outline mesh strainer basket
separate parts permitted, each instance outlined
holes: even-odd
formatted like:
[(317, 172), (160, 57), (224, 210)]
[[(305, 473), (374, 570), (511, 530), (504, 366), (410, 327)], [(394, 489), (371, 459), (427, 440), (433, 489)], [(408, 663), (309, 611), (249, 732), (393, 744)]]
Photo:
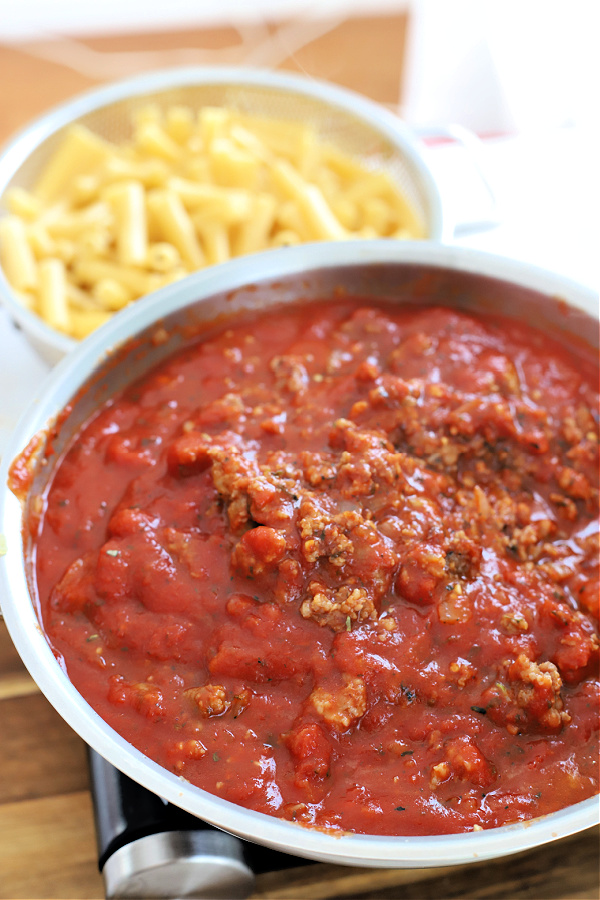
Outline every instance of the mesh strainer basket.
[[(150, 103), (164, 109), (176, 105), (186, 105), (196, 109), (206, 105), (232, 107), (244, 113), (311, 124), (320, 136), (371, 168), (387, 171), (398, 185), (424, 225), (426, 239), (441, 240), (446, 235), (438, 189), (411, 133), (399, 119), (379, 105), (355, 93), (310, 78), (258, 70), (195, 67), (174, 69), (150, 73), (87, 93), (55, 109), (36, 121), (7, 146), (0, 158), (0, 212), (5, 209), (4, 196), (10, 187), (31, 187), (60, 143), (66, 128), (76, 121), (113, 142), (124, 142), (131, 137), (133, 116), (138, 109)], [(75, 346), (75, 340), (51, 328), (17, 301), (0, 267), (0, 297), (33, 345), (47, 361), (54, 363)]]

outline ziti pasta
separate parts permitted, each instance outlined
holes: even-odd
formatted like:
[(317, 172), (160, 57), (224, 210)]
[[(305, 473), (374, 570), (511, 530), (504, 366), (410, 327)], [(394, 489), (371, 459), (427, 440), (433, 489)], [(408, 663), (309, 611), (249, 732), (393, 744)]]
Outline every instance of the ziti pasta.
[(120, 309), (144, 295), (205, 266), (261, 250), (312, 241), (385, 237), (399, 239), (425, 237), (423, 224), (388, 173), (373, 169), (322, 140), (310, 124), (249, 116), (228, 108), (204, 107), (197, 113), (188, 107), (172, 106), (164, 111), (150, 105), (136, 114), (131, 141), (117, 146), (78, 124), (71, 126), (31, 190), (14, 187), (6, 195), (8, 214), (0, 220), (0, 264), (19, 299), (53, 328), (81, 339)]

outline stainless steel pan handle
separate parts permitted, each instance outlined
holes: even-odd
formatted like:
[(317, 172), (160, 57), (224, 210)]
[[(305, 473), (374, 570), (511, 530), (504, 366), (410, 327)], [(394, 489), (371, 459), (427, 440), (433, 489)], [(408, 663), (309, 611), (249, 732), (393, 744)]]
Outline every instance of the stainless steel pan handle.
[(199, 900), (205, 898), (228, 900), (242, 900), (252, 894), (255, 875), (245, 859), (243, 842), (234, 836), (210, 826), (153, 794), (117, 770), (89, 747), (88, 753), (98, 847), (99, 867), (103, 876), (107, 900), (122, 900), (136, 898), (147, 900)]

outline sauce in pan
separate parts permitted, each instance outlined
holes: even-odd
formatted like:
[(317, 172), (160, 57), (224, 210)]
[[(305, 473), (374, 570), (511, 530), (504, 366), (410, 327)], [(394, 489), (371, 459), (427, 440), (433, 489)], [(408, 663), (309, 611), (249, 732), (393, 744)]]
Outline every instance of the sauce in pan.
[(269, 311), (187, 347), (101, 408), (75, 437), (53, 476), (36, 545), (37, 581), (45, 633), (75, 686), (106, 721), (150, 758), (215, 795), (253, 809), (301, 823), (373, 834), (437, 834), (487, 828), (546, 814), (595, 794), (598, 789), (598, 467), (597, 378), (557, 344), (527, 326), (435, 308), (392, 307), (357, 298)]

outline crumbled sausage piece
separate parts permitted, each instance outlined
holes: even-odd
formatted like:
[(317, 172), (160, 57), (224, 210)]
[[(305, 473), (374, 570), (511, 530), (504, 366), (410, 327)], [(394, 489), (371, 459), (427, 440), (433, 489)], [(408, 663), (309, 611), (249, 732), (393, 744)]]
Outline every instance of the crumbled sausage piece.
[(232, 530), (236, 534), (244, 530), (252, 520), (261, 524), (275, 526), (289, 521), (293, 514), (293, 504), (284, 489), (276, 483), (276, 477), (265, 467), (267, 474), (258, 466), (254, 449), (250, 446), (237, 446), (233, 442), (225, 446), (215, 445), (208, 451), (213, 463), (211, 471), (215, 487), (221, 496), (228, 504), (228, 515)]
[(232, 427), (236, 422), (243, 421), (245, 410), (244, 402), (239, 394), (227, 393), (223, 397), (215, 399), (200, 410), (194, 418), (194, 422), (196, 426), (206, 427), (218, 424), (228, 424)]
[(341, 417), (334, 422), (329, 441), (330, 445), (333, 449), (342, 450), (361, 454), (371, 449), (385, 449), (392, 453), (394, 452), (394, 446), (380, 431), (358, 428), (355, 422)]
[(450, 778), (451, 774), (451, 768), (448, 762), (445, 761), (432, 766), (429, 783), (430, 789), (435, 789)]
[(509, 634), (520, 634), (529, 630), (529, 624), (523, 613), (512, 610), (503, 614), (501, 621), (502, 628)]
[(515, 661), (505, 663), (505, 684), (499, 681), (485, 692), (482, 698), (483, 704), (490, 719), (500, 725), (504, 725), (511, 734), (526, 732), (556, 732), (571, 721), (571, 717), (563, 709), (563, 700), (560, 692), (562, 681), (557, 668), (552, 662), (547, 661), (539, 664), (531, 660), (524, 654), (520, 654)]
[(377, 488), (374, 482), (372, 470), (366, 457), (360, 458), (345, 451), (340, 458), (340, 465), (337, 475), (336, 486), (340, 488), (344, 496), (355, 498), (372, 496)]
[(452, 777), (463, 781), (467, 781), (480, 787), (486, 787), (494, 782), (496, 775), (494, 768), (485, 758), (473, 739), (467, 736), (459, 736), (447, 740), (443, 746), (445, 759), (432, 767), (430, 778), (430, 786), (433, 790)]
[(562, 494), (556, 492), (552, 492), (549, 497), (550, 501), (558, 508), (560, 515), (569, 521), (574, 521), (577, 517), (578, 513), (576, 504), (572, 499)]
[(447, 544), (446, 550), (445, 567), (450, 576), (466, 579), (473, 579), (479, 571), (482, 554), (482, 546), (468, 537), (462, 529), (453, 534)]
[(269, 366), (276, 378), (277, 382), (277, 386), (279, 390), (287, 390), (293, 394), (300, 394), (305, 391), (310, 381), (308, 373), (302, 358), (291, 355), (274, 356)]
[[(592, 666), (597, 663), (599, 652), (599, 638), (589, 618), (582, 612), (552, 598), (545, 601), (541, 608), (541, 615), (550, 622), (561, 636), (551, 658), (557, 667), (563, 680), (570, 683), (581, 679)], [(595, 603), (598, 604), (597, 582)]]
[(457, 685), (461, 688), (465, 687), (467, 683), (473, 680), (477, 677), (477, 670), (475, 666), (467, 660), (459, 657), (450, 664), (449, 668), (454, 680), (454, 677)]
[(580, 561), (580, 557), (572, 557), (566, 559), (540, 563), (538, 564), (537, 571), (542, 572), (554, 583), (559, 584), (568, 581), (576, 572)]
[(543, 551), (545, 542), (548, 538), (554, 534), (556, 530), (556, 525), (551, 519), (540, 519), (526, 525), (522, 528), (515, 528), (507, 539), (507, 544), (509, 544), (511, 550), (520, 560), (524, 561), (528, 559), (537, 559)]
[(199, 739), (190, 739), (183, 741), (175, 742), (171, 749), (173, 753), (177, 753), (188, 759), (202, 759), (206, 754), (207, 750)]
[(439, 620), (445, 624), (452, 624), (465, 623), (470, 620), (472, 613), (470, 601), (468, 595), (464, 592), (462, 586), (458, 583), (447, 585), (437, 605)]
[(583, 474), (570, 467), (559, 467), (557, 476), (557, 480), (560, 488), (572, 498), (585, 500), (589, 498), (591, 493), (591, 486), (587, 477)]
[(445, 555), (443, 550), (435, 545), (423, 543), (412, 548), (402, 564), (396, 583), (396, 589), (409, 600), (420, 603), (430, 603), (433, 599), (433, 592), (436, 587), (443, 579), (445, 570)]
[(378, 381), (377, 386), (373, 387), (369, 393), (368, 397), (370, 405), (375, 409), (392, 409), (399, 406), (410, 393), (410, 387), (408, 383), (401, 378), (384, 372)]
[(358, 382), (372, 382), (376, 380), (381, 373), (380, 367), (377, 362), (371, 359), (366, 359), (357, 366), (354, 376)]
[(355, 573), (375, 602), (388, 590), (397, 562), (397, 555), (389, 538), (379, 531), (375, 524), (353, 509), (336, 512), (333, 503), (315, 495), (305, 494), (302, 499), (299, 508), (298, 527), (303, 555), (307, 562), (315, 564), (322, 560), (326, 561), (331, 568), (351, 575)]
[(309, 596), (302, 603), (300, 611), (304, 618), (311, 618), (321, 626), (327, 626), (336, 631), (346, 630), (349, 623), (355, 622), (362, 623), (375, 620), (377, 616), (377, 611), (373, 600), (364, 587), (356, 587), (345, 584), (336, 589), (328, 587), (320, 582), (314, 581), (308, 585)]
[(265, 467), (271, 473), (271, 477), (276, 480), (285, 482), (291, 488), (301, 476), (301, 471), (297, 464), (297, 460), (285, 451), (280, 450), (268, 453), (265, 457)]
[[(566, 459), (576, 468), (587, 466), (593, 466), (597, 468), (598, 463), (599, 449), (598, 439), (595, 434), (591, 433), (578, 444), (572, 447), (566, 454)], [(590, 492), (590, 498), (594, 496), (597, 490), (593, 489)]]
[(321, 687), (315, 688), (309, 696), (309, 701), (320, 716), (337, 731), (345, 731), (358, 721), (365, 714), (367, 702), (367, 693), (365, 684), (362, 678), (345, 675), (344, 684), (338, 691)]
[(305, 580), (300, 563), (296, 559), (285, 558), (279, 564), (277, 568), (277, 579), (273, 589), (273, 597), (276, 602), (281, 603), (285, 603), (298, 600), (302, 594), (304, 586)]
[(154, 719), (165, 714), (165, 708), (163, 694), (158, 686), (149, 682), (142, 682), (130, 683), (120, 676), (111, 676), (109, 683), (108, 701), (116, 705), (127, 704), (149, 719)]
[(197, 738), (189, 738), (189, 739), (177, 741), (172, 741), (166, 744), (165, 748), (167, 756), (170, 760), (175, 772), (180, 773), (185, 769), (188, 760), (198, 760), (203, 758), (206, 754), (207, 750), (203, 743)]
[(227, 697), (226, 689), (221, 685), (206, 684), (206, 685), (189, 689), (184, 692), (186, 697), (194, 702), (203, 717), (219, 716), (226, 712), (231, 706), (231, 702)]
[(223, 446), (213, 445), (208, 452), (213, 465), (211, 472), (215, 488), (228, 505), (228, 516), (233, 532), (238, 533), (246, 527), (250, 518), (250, 500), (248, 490), (249, 485), (256, 479), (260, 477), (258, 466), (254, 455), (249, 452), (242, 452), (233, 443)]
[(392, 451), (381, 445), (358, 452), (343, 451), (337, 473), (336, 486), (345, 498), (371, 497), (383, 489), (393, 489), (403, 495), (412, 494), (414, 490), (410, 483), (410, 477), (416, 467), (406, 454)]
[(287, 547), (286, 540), (283, 534), (268, 526), (258, 526), (244, 534), (232, 552), (232, 562), (235, 569), (247, 577), (254, 577), (262, 575), (266, 571), (272, 571), (282, 559)]
[(437, 534), (443, 535), (442, 513), (438, 504), (431, 500), (420, 496), (411, 495), (406, 497), (402, 497), (402, 502), (398, 504), (398, 508), (393, 516), (388, 515), (378, 521), (378, 528), (380, 532), (400, 545), (405, 544), (412, 547), (415, 541), (424, 541), (425, 537), (431, 537)]
[(303, 466), (304, 479), (312, 486), (319, 488), (325, 488), (329, 487), (335, 478), (337, 471), (334, 460), (331, 454), (314, 453), (307, 451), (303, 451), (300, 455), (300, 460)]
[(593, 663), (597, 661), (599, 652), (599, 636), (595, 633), (585, 633), (579, 627), (567, 632), (561, 639), (558, 647), (553, 656), (554, 661), (558, 668), (563, 679), (568, 682), (577, 681), (588, 671)]
[(302, 551), (307, 561), (313, 563), (322, 557), (326, 557), (332, 565), (339, 567), (344, 565), (347, 560), (347, 555), (353, 552), (354, 546), (348, 535), (348, 531), (362, 522), (362, 517), (358, 513), (348, 512), (332, 515), (327, 506), (310, 496), (305, 496), (302, 501), (299, 509), (298, 530), (303, 541)]
[(572, 445), (577, 445), (582, 440), (584, 432), (582, 430), (577, 424), (574, 417), (569, 416), (564, 419), (562, 430), (562, 435), (567, 442)]

